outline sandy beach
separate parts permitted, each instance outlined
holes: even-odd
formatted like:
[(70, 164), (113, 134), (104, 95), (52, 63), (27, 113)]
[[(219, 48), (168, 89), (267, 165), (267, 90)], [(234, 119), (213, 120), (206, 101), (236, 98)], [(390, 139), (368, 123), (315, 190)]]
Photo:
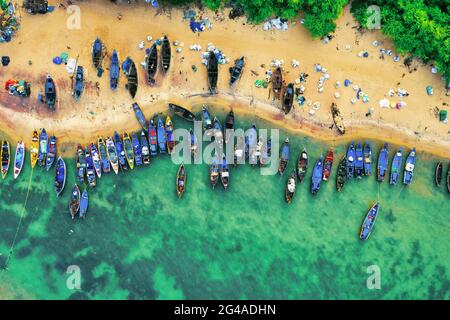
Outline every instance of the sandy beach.
[[(347, 6), (337, 25), (337, 31), (328, 45), (319, 40), (313, 40), (297, 18), (287, 31), (264, 31), (261, 25), (247, 24), (245, 18), (230, 21), (227, 10), (216, 14), (208, 10), (202, 13), (203, 18), (207, 17), (213, 22), (212, 28), (200, 33), (193, 33), (181, 10), (156, 10), (144, 5), (112, 5), (109, 1), (80, 2), (81, 29), (67, 29), (67, 21), (70, 16), (65, 9), (56, 7), (53, 13), (31, 16), (21, 10), (21, 28), (12, 42), (1, 44), (2, 54), (11, 56), (11, 65), (1, 68), (0, 121), (1, 130), (13, 139), (29, 141), (33, 130), (44, 127), (59, 138), (59, 151), (73, 155), (73, 144), (96, 141), (97, 135), (111, 135), (113, 131), (136, 130), (140, 127), (131, 108), (132, 100), (124, 87), (125, 77), (121, 76), (118, 90), (112, 92), (109, 87), (109, 57), (104, 64), (105, 74), (98, 79), (91, 60), (91, 43), (98, 35), (106, 45), (109, 54), (116, 48), (121, 62), (129, 55), (138, 66), (139, 86), (135, 100), (142, 108), (147, 118), (157, 112), (165, 112), (169, 101), (189, 108), (204, 103), (224, 108), (234, 107), (238, 116), (245, 114), (257, 116), (289, 129), (329, 141), (342, 141), (357, 138), (378, 139), (411, 147), (450, 159), (450, 124), (439, 123), (434, 108), (448, 109), (449, 98), (439, 74), (432, 74), (430, 66), (414, 62), (415, 71), (410, 73), (403, 63), (404, 57), (400, 56), (400, 62), (394, 62), (391, 56), (379, 59), (379, 48), (395, 50), (391, 42), (377, 30), (360, 34)], [(294, 82), (302, 71), (308, 74), (305, 95), (307, 101), (320, 103), (320, 108), (311, 116), (311, 107), (306, 104), (299, 107), (295, 101), (293, 111), (286, 117), (279, 109), (279, 103), (269, 98), (269, 88), (255, 88), (255, 80), (263, 79), (273, 59), (283, 59), (284, 76), (287, 82)], [(146, 37), (160, 38), (165, 34), (173, 41), (183, 42), (182, 52), (176, 52), (173, 46), (170, 71), (165, 77), (159, 70), (154, 87), (147, 85), (144, 70), (139, 64), (144, 61), (145, 51), (138, 48), (138, 44), (144, 40), (146, 48), (151, 46)], [(190, 45), (199, 44), (205, 51), (209, 42), (219, 47), (231, 62), (219, 67), (218, 95), (212, 96), (207, 95), (206, 67), (201, 64), (201, 52), (189, 50)], [(80, 101), (76, 102), (72, 96), (71, 79), (64, 65), (53, 65), (52, 58), (66, 52), (84, 66), (87, 83)], [(38, 93), (43, 91), (46, 74), (51, 74), (56, 83), (58, 98), (56, 111), (52, 112), (37, 100)], [(28, 98), (10, 97), (3, 85), (8, 79), (24, 79), (32, 84), (32, 95)], [(229, 68), (242, 54), (247, 58), (244, 74), (234, 89), (228, 88)], [(330, 108), (331, 102), (336, 102), (344, 116), (347, 133), (340, 137), (332, 126)], [(331, 79), (325, 81), (323, 93), (317, 92), (317, 84), (322, 73), (313, 71), (317, 62), (326, 68)], [(408, 105), (400, 109), (379, 107), (379, 100), (387, 97), (392, 102), (404, 101)], [(369, 97), (368, 104), (358, 100), (354, 105), (350, 101), (356, 94), (352, 85), (358, 85)], [(408, 91), (409, 97), (387, 96), (390, 89), (397, 91), (399, 87)], [(343, 84), (346, 78), (353, 82), (351, 86), (335, 88), (336, 80)], [(428, 84), (433, 86), (434, 94), (428, 97), (425, 88)], [(369, 52), (368, 58), (357, 57), (360, 50)], [(301, 63), (296, 69), (291, 66), (292, 58)], [(381, 43), (378, 47), (371, 45), (375, 40)], [(370, 107), (373, 113), (366, 117)], [(337, 91), (341, 97), (335, 97)]]

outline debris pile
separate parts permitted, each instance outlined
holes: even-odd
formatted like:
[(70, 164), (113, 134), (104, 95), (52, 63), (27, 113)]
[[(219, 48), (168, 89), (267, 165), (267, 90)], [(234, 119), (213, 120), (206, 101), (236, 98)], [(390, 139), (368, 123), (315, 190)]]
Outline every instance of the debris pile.
[(31, 85), (27, 82), (24, 80), (19, 80), (19, 81), (12, 79), (8, 79), (5, 84), (5, 88), (8, 92), (10, 95), (24, 97), (29, 97), (31, 93)]
[(7, 42), (11, 41), (14, 35), (17, 31), (20, 25), (18, 19), (15, 15), (15, 10), (14, 6), (11, 2), (8, 4), (2, 2), (0, 18), (0, 43)]
[(230, 59), (223, 53), (221, 49), (217, 47), (217, 48), (211, 43), (209, 43), (206, 51), (201, 54), (202, 60), (202, 64), (207, 65), (207, 61), (209, 54), (209, 52), (214, 52), (216, 56), (219, 63), (220, 64), (228, 64), (230, 61)]
[(264, 23), (263, 28), (264, 31), (268, 31), (274, 29), (280, 30), (284, 31), (288, 29), (288, 24), (286, 19), (274, 18), (275, 19), (270, 19), (270, 20)]

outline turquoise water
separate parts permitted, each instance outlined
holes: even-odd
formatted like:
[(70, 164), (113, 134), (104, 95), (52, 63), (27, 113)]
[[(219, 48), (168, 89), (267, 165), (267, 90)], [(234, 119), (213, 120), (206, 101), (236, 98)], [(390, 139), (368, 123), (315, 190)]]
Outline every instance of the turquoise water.
[[(450, 219), (450, 198), (445, 189), (433, 186), (434, 169), (438, 159), (419, 152), (413, 185), (407, 188), (402, 185), (391, 186), (386, 182), (379, 184), (372, 177), (346, 184), (343, 193), (335, 192), (335, 177), (338, 160), (345, 154), (346, 145), (333, 145), (336, 155), (332, 178), (322, 186), (318, 195), (313, 197), (309, 194), (311, 166), (306, 183), (299, 186), (292, 204), (288, 206), (283, 199), (286, 176), (262, 176), (257, 169), (246, 166), (232, 168), (230, 189), (226, 191), (220, 186), (214, 191), (209, 187), (208, 165), (188, 165), (187, 190), (182, 199), (177, 199), (175, 189), (176, 166), (166, 157), (159, 156), (150, 166), (116, 176), (111, 174), (101, 178), (96, 189), (90, 192), (90, 206), (86, 220), (71, 221), (68, 209), (70, 190), (75, 180), (74, 161), (67, 158), (69, 180), (61, 197), (57, 199), (53, 189), (53, 172), (31, 171), (28, 155), (25, 168), (18, 180), (14, 182), (11, 168), (6, 180), (0, 182), (0, 266), (9, 261), (7, 270), (0, 271), (0, 298), (86, 299), (306, 299), (450, 299)], [(289, 135), (295, 159), (304, 145), (308, 150), (312, 162), (331, 145), (282, 131), (280, 138)], [(366, 212), (375, 201), (380, 201), (382, 208), (372, 235), (366, 243), (358, 239), (359, 229)], [(379, 266), (381, 274), (381, 289), (368, 290), (366, 283), (368, 277), (367, 268), (372, 265)], [(81, 273), (81, 290), (67, 288), (67, 267), (77, 265)], [(259, 128), (269, 126), (259, 120), (239, 118), (237, 113), (237, 126), (248, 127), (254, 120)], [(6, 259), (22, 215), (11, 260)], [(188, 125), (182, 120), (173, 118), (175, 127)], [(382, 145), (372, 141), (376, 151)], [(395, 151), (391, 145), (390, 160)]]

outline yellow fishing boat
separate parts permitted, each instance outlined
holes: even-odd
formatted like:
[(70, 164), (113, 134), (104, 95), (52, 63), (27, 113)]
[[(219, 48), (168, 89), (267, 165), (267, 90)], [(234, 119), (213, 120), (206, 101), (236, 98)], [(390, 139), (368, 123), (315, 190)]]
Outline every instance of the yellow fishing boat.
[(123, 135), (123, 141), (125, 152), (126, 158), (130, 169), (133, 169), (134, 167), (134, 153), (132, 143), (129, 135), (125, 132)]
[(31, 166), (33, 168), (34, 168), (36, 164), (38, 159), (39, 147), (39, 135), (37, 131), (35, 130), (34, 129), (33, 136), (30, 150)]

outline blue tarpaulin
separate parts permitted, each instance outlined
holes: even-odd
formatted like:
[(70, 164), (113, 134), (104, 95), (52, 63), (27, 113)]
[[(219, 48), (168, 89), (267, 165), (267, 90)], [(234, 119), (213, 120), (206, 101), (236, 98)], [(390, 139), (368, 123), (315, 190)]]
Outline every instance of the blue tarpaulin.
[(202, 22), (197, 22), (192, 18), (191, 17), (190, 23), (190, 27), (193, 32), (202, 32), (205, 28), (205, 24)]

